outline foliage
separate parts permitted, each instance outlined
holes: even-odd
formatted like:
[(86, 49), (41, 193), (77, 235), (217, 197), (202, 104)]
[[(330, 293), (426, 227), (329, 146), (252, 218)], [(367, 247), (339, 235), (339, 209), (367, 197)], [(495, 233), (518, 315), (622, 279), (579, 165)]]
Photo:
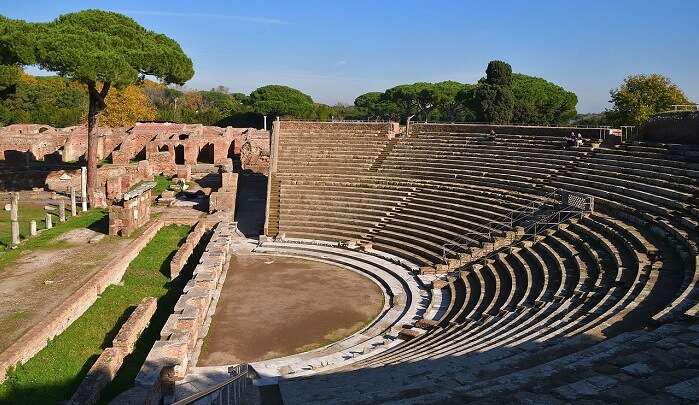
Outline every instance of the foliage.
[(168, 189), (172, 182), (172, 177), (168, 176), (158, 175), (153, 177), (156, 184), (153, 189), (152, 194), (158, 196), (164, 191)]
[(488, 83), (479, 83), (473, 91), (472, 96), (469, 100), (467, 106), (474, 111), (477, 121), (502, 124), (512, 122), (515, 101), (511, 86), (507, 86)]
[(382, 92), (370, 92), (361, 95), (356, 98), (353, 105), (357, 108), (357, 112), (364, 118), (372, 120), (377, 119), (396, 119), (398, 115), (398, 108), (396, 104), (388, 100), (384, 97)]
[[(172, 287), (166, 270), (170, 259), (188, 232), (188, 227), (171, 225), (161, 229), (129, 266), (120, 285), (111, 285), (84, 314), (72, 323), (65, 331), (49, 342), (47, 346), (26, 363), (8, 373), (8, 378), (0, 387), (0, 402), (18, 404), (53, 403), (68, 400), (102, 349), (108, 346), (117, 330), (125, 321), (132, 308), (143, 298), (149, 296), (159, 298), (158, 308), (149, 328), (139, 340), (136, 353), (128, 358), (123, 368), (127, 371), (134, 369), (134, 360), (142, 361), (149, 348), (157, 338), (157, 332), (163, 325), (176, 301), (176, 289), (182, 289), (182, 282)], [(121, 390), (129, 384), (122, 381)]]
[(97, 162), (97, 152), (96, 141), (99, 116), (106, 106), (106, 98), (112, 86), (121, 89), (142, 79), (147, 75), (156, 77), (168, 83), (182, 84), (194, 76), (192, 62), (173, 39), (147, 30), (131, 18), (117, 13), (98, 10), (86, 10), (78, 12), (65, 14), (48, 23), (28, 23), (23, 21), (2, 19), (0, 27), (0, 58), (3, 65), (23, 65), (34, 64), (45, 70), (55, 72), (64, 77), (86, 84), (89, 99), (87, 118), (88, 133), (87, 180), (88, 198), (94, 203)]
[(0, 96), (0, 125), (6, 125), (16, 123), (38, 123), (61, 127), (76, 125), (80, 123), (81, 117), (87, 105), (87, 97), (84, 85), (59, 77), (35, 77), (23, 74), (11, 92), (6, 92)]
[(653, 114), (671, 109), (672, 104), (691, 104), (689, 100), (679, 87), (668, 78), (658, 74), (644, 75), (644, 74), (627, 76), (619, 87), (610, 91), (611, 101), (614, 106), (608, 113), (609, 120), (617, 126), (625, 125), (643, 126)]
[(20, 67), (16, 65), (0, 65), (0, 92), (12, 89), (21, 79), (22, 71)]
[(122, 89), (116, 89), (110, 92), (106, 99), (107, 106), (103, 114), (101, 121), (104, 126), (113, 127), (129, 127), (140, 121), (150, 121), (156, 118), (156, 111), (147, 95), (140, 86), (132, 85)]
[(512, 77), (512, 90), (515, 101), (512, 121), (516, 123), (557, 124), (565, 123), (576, 117), (577, 96), (572, 92), (567, 91), (559, 86), (540, 78), (515, 73)]
[(493, 85), (506, 86), (512, 86), (512, 70), (511, 66), (507, 63), (499, 60), (493, 60), (495, 61), (490, 61), (486, 69), (486, 77), (483, 82)]
[(298, 118), (306, 118), (313, 110), (314, 106), (312, 98), (298, 90), (286, 86), (278, 85), (268, 85), (259, 88), (251, 93), (249, 103), (255, 112), (272, 117), (278, 116), (283, 117), (287, 117), (292, 116)]

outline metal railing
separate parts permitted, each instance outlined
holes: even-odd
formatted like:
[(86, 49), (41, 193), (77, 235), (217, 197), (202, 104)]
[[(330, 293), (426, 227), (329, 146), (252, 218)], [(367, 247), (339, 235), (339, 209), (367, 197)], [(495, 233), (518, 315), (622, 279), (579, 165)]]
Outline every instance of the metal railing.
[(461, 235), (453, 240), (442, 245), (444, 263), (448, 263), (448, 251), (452, 248), (470, 248), (470, 243), (474, 238), (487, 241), (495, 241), (496, 237), (500, 235), (505, 231), (512, 229), (517, 223), (524, 220), (536, 212), (558, 200), (558, 195), (561, 194), (557, 190), (546, 195), (541, 199), (534, 200), (530, 203), (520, 208), (513, 210), (502, 216), (502, 220), (495, 221), (491, 221), (481, 226), (487, 229), (486, 233), (474, 231)]
[(205, 390), (183, 399), (175, 402), (173, 405), (185, 405), (194, 404), (195, 402), (216, 404), (223, 405), (243, 405), (244, 397), (248, 388), (251, 384), (251, 379), (249, 374), (251, 369), (248, 364), (240, 364), (229, 369), (231, 376), (230, 378)]
[[(484, 254), (475, 260), (487, 259), (498, 250), (507, 245), (513, 246), (529, 239), (534, 239), (544, 231), (560, 224), (573, 217), (581, 216), (594, 210), (594, 197), (583, 194), (561, 190), (556, 190), (548, 195), (542, 200), (536, 200), (525, 207), (510, 212), (506, 217), (507, 221), (494, 221), (487, 224), (488, 232), (471, 232), (443, 245), (443, 259), (445, 264), (449, 263), (449, 251), (454, 247), (469, 249), (473, 247), (467, 243), (461, 243), (462, 240), (472, 236), (478, 236), (481, 240), (492, 243), (490, 252), (485, 252), (481, 249)], [(508, 234), (502, 239), (499, 247), (495, 245), (497, 236), (508, 230), (513, 230), (515, 226), (521, 227), (519, 233)], [(552, 201), (558, 202), (554, 207)]]
[[(498, 247), (493, 245), (490, 251), (483, 255), (471, 261), (471, 265), (483, 263), (484, 265), (499, 254), (504, 252), (511, 253), (513, 249), (523, 245), (527, 242), (535, 242), (546, 230), (554, 228), (571, 218), (580, 217), (589, 211), (581, 210), (577, 207), (569, 206), (553, 212), (547, 215), (543, 215), (538, 219), (522, 227), (523, 231), (509, 236), (504, 239), (504, 244)], [(460, 273), (469, 271), (470, 267), (457, 270), (455, 274), (459, 275)]]

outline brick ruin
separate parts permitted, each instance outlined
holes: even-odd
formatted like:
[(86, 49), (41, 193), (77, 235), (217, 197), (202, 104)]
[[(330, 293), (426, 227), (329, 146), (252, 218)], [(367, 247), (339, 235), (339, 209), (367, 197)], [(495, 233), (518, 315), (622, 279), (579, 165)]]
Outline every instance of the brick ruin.
[(118, 203), (114, 204), (109, 207), (109, 235), (130, 236), (134, 231), (148, 222), (151, 217), (152, 189), (156, 184), (153, 182), (147, 182), (138, 186), (132, 190), (124, 194)]
[[(175, 176), (189, 181), (194, 166), (201, 164), (228, 165), (232, 162), (236, 170), (242, 169), (267, 174), (269, 164), (269, 132), (252, 128), (242, 128), (206, 126), (200, 124), (154, 123), (138, 123), (131, 128), (99, 128), (98, 158), (101, 162), (98, 172), (97, 187), (97, 198), (100, 206), (106, 207), (139, 182), (150, 180), (156, 175)], [(26, 124), (18, 124), (0, 128), (0, 190), (21, 190), (40, 188), (64, 193), (69, 191), (71, 185), (79, 189), (79, 166), (84, 162), (87, 149), (87, 130), (85, 126), (55, 128), (46, 125)]]

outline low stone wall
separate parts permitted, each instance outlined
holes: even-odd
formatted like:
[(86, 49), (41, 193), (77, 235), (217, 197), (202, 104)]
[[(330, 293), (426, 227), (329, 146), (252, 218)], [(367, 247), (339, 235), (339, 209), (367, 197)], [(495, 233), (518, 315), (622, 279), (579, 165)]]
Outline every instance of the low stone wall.
[(186, 264), (195, 248), (199, 243), (206, 230), (206, 226), (204, 222), (198, 222), (196, 225), (187, 237), (185, 242), (178, 250), (173, 257), (170, 263), (170, 278), (175, 279), (179, 274)]
[(210, 194), (209, 207), (209, 212), (212, 213), (217, 211), (221, 211), (229, 213), (234, 217), (235, 209), (238, 178), (238, 173), (224, 172), (221, 175), (221, 186), (217, 191)]
[(390, 122), (325, 122), (303, 121), (281, 121), (280, 129), (283, 131), (290, 130), (321, 131), (372, 131), (372, 132), (389, 134), (398, 132), (398, 123)]
[(506, 125), (484, 124), (470, 124), (466, 123), (462, 124), (424, 123), (411, 123), (410, 130), (411, 133), (422, 132), (441, 132), (464, 133), (488, 133), (493, 129), (499, 134), (553, 136), (564, 137), (572, 132), (579, 133), (586, 139), (599, 139), (601, 133), (603, 138), (607, 136), (610, 130), (605, 128), (587, 128), (565, 127), (527, 126)]
[(210, 307), (230, 259), (229, 252), (231, 242), (236, 234), (236, 224), (231, 219), (218, 223), (214, 228), (213, 234), (194, 272), (193, 278), (185, 286), (183, 294), (175, 305), (174, 312), (167, 320), (161, 332), (160, 340), (155, 342), (135, 380), (137, 386), (121, 395), (112, 403), (117, 404), (137, 403), (154, 404), (159, 402), (163, 394), (169, 391), (168, 385), (185, 376), (190, 366), (190, 360), (194, 356), (197, 342), (203, 332)]
[(32, 328), (13, 344), (0, 354), (0, 383), (5, 379), (7, 370), (14, 365), (24, 363), (45, 347), (50, 340), (62, 332), (85, 312), (96, 300), (103, 291), (110, 285), (119, 283), (130, 263), (165, 224), (159, 220), (154, 222), (136, 239), (129, 244), (123, 254), (111, 261), (80, 288), (70, 296), (50, 314)]
[(100, 397), (100, 393), (114, 378), (123, 363), (124, 358), (132, 352), (137, 340), (149, 324), (151, 319), (157, 308), (157, 300), (153, 297), (146, 297), (139, 304), (120, 329), (113, 341), (111, 347), (104, 350), (90, 369), (69, 402), (72, 405), (89, 405), (97, 403)]
[(699, 111), (679, 111), (658, 114), (652, 117), (649, 121), (643, 128), (643, 139), (650, 142), (677, 143), (699, 145)]

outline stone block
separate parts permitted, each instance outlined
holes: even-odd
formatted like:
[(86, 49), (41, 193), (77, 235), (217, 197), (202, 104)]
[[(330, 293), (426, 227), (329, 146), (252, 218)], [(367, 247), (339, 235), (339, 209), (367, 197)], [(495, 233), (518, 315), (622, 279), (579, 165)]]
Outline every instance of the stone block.
[(118, 348), (127, 353), (132, 351), (136, 342), (141, 334), (148, 325), (157, 307), (157, 300), (153, 297), (147, 297), (142, 300), (128, 319), (122, 326), (113, 341), (112, 346)]
[(104, 350), (90, 369), (70, 400), (68, 404), (81, 405), (88, 405), (98, 403), (100, 396), (100, 392), (113, 380), (122, 364), (126, 354), (118, 348), (111, 347)]

